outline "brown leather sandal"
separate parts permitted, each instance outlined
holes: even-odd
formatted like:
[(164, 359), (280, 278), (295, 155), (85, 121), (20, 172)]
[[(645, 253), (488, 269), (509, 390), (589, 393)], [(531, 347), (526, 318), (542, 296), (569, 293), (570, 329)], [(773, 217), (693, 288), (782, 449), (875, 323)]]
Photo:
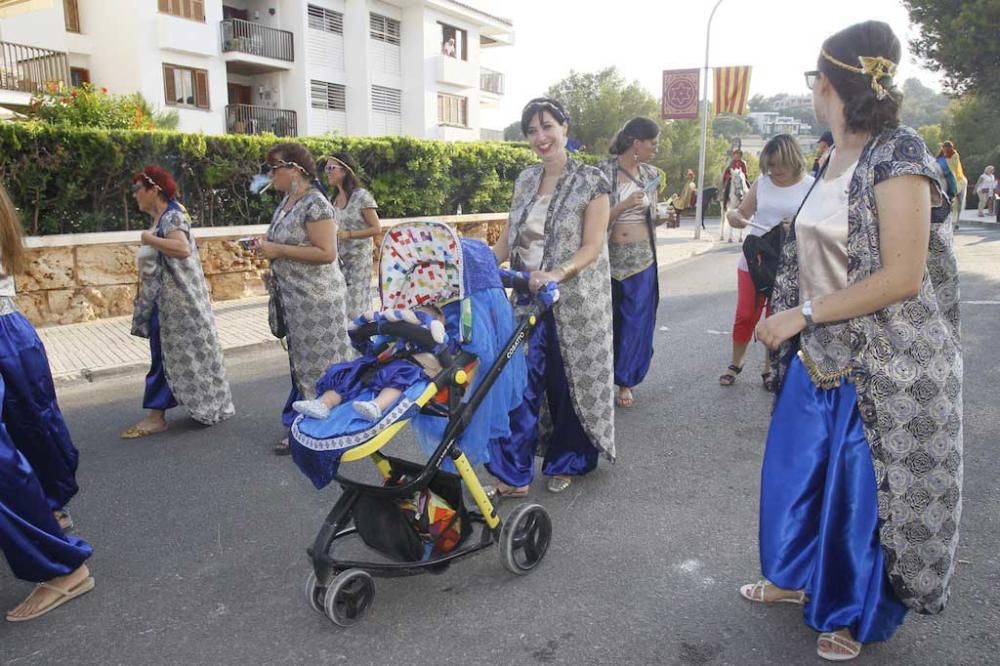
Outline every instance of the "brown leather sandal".
[(736, 376), (742, 372), (742, 366), (736, 366), (731, 363), (728, 367), (727, 372), (719, 377), (719, 384), (722, 386), (732, 386), (736, 380)]

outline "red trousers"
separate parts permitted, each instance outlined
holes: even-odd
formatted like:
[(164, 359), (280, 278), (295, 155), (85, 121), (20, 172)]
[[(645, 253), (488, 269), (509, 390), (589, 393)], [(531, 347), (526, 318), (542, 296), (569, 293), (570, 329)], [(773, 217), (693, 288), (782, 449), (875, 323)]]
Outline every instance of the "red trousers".
[(738, 300), (732, 336), (734, 341), (740, 343), (749, 343), (753, 338), (755, 328), (765, 308), (770, 315), (770, 309), (767, 297), (757, 291), (748, 271), (738, 270)]

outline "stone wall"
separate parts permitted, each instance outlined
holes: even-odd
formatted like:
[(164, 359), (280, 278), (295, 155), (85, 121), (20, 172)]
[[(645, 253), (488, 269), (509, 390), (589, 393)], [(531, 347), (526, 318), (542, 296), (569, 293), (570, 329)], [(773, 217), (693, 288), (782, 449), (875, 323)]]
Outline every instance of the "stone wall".
[[(35, 326), (63, 325), (131, 314), (138, 281), (135, 260), (140, 243), (140, 231), (31, 237), (26, 239), (29, 268), (23, 275), (16, 276), (18, 306)], [(241, 248), (236, 239), (247, 236), (264, 236), (266, 225), (240, 227), (194, 228), (194, 232), (207, 282), (214, 302), (266, 295), (261, 276), (268, 262)], [(434, 219), (454, 225), (461, 235), (495, 243), (507, 217), (506, 213), (439, 217)], [(382, 220), (383, 228), (414, 220)], [(376, 238), (377, 249), (381, 238)]]

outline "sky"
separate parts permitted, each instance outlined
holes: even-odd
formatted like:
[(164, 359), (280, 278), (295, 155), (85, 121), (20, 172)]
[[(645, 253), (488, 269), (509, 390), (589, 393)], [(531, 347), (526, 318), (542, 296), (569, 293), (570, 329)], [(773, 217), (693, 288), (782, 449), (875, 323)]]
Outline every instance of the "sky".
[[(506, 74), (506, 93), (499, 110), (484, 110), (482, 126), (500, 130), (518, 119), (524, 103), (573, 71), (592, 72), (614, 65), (629, 80), (637, 80), (659, 99), (662, 69), (703, 67), (705, 52), (705, 27), (715, 0), (475, 0), (466, 2), (513, 20), (516, 44), (484, 51), (482, 65)], [(941, 76), (921, 67), (910, 54), (907, 41), (917, 35), (900, 0), (723, 0), (712, 23), (710, 61), (711, 66), (753, 66), (750, 95), (807, 94), (802, 72), (813, 69), (823, 39), (857, 21), (872, 19), (888, 22), (903, 44), (904, 56), (896, 78), (901, 82), (914, 76), (936, 91), (941, 89)]]

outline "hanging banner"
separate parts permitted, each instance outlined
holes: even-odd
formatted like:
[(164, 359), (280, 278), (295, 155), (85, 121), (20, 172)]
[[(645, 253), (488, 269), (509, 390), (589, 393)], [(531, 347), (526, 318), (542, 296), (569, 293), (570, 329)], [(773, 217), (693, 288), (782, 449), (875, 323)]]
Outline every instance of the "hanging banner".
[(723, 67), (714, 69), (714, 108), (715, 114), (726, 113), (740, 115), (744, 115), (746, 111), (751, 73), (751, 66), (742, 67)]
[(699, 81), (700, 69), (685, 69), (681, 70), (663, 70), (662, 106), (662, 119), (693, 119), (698, 118), (698, 110), (700, 86)]

